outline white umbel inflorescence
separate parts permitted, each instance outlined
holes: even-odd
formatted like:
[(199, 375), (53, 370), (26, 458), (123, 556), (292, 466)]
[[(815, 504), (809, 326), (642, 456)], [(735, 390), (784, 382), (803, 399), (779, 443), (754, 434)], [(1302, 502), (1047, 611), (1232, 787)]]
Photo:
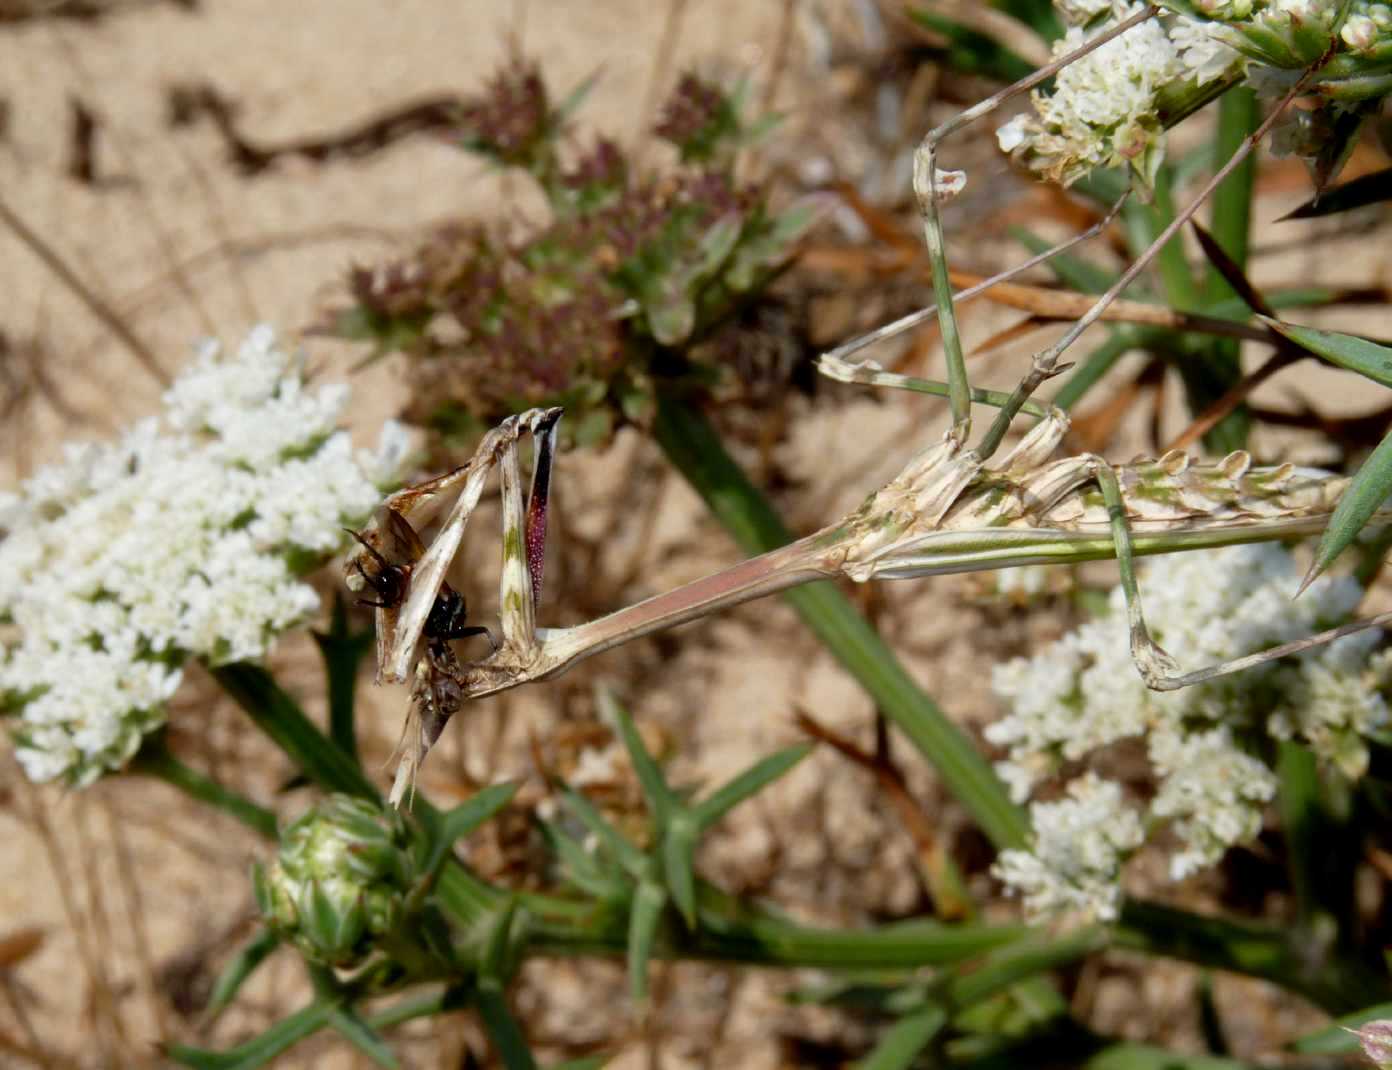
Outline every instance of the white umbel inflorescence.
[[(1181, 847), (1170, 859), (1171, 877), (1179, 880), (1217, 861), (1229, 846), (1250, 840), (1260, 831), (1263, 807), (1275, 794), (1275, 776), (1258, 754), (1269, 739), (1301, 739), (1325, 762), (1351, 778), (1362, 775), (1369, 759), (1364, 734), (1387, 724), (1390, 717), (1384, 691), (1392, 677), (1387, 656), (1370, 654), (1381, 634), (1371, 629), (1290, 658), (1171, 693), (1148, 690), (1132, 665), (1123, 593), (1113, 591), (1108, 614), (1085, 624), (1033, 659), (1018, 659), (995, 668), (992, 685), (1011, 712), (986, 730), (987, 739), (1009, 751), (998, 769), (1018, 802), (1027, 800), (1040, 783), (1099, 748), (1126, 740), (1143, 741), (1158, 785), (1144, 818), (1147, 828), (1168, 825)], [(1245, 655), (1347, 620), (1362, 594), (1352, 578), (1321, 578), (1296, 600), (1291, 599), (1301, 576), (1292, 555), (1275, 544), (1156, 557), (1140, 578), (1148, 618), (1157, 641), (1185, 667), (1193, 668)], [(1075, 901), (1077, 881), (1070, 872), (1056, 869), (1041, 849), (1059, 834), (1053, 804), (1033, 805), (1037, 863), (1031, 871), (1017, 859), (999, 872), (1032, 903)], [(1042, 874), (1053, 872), (1062, 886), (1052, 897), (1041, 891)], [(1110, 898), (1101, 895), (1090, 912), (1104, 917)]]
[(1116, 920), (1121, 898), (1118, 878), (1124, 859), (1144, 841), (1141, 818), (1135, 809), (1125, 805), (1120, 786), (1089, 773), (1069, 783), (1065, 800), (1033, 804), (1031, 814), (1035, 832), (1031, 850), (1005, 850), (996, 865), (995, 873), (1015, 892), (1022, 896), (1027, 913), (1034, 918), (1065, 914), (1103, 921)]
[[(1216, 80), (1240, 72), (1246, 61), (1223, 37), (1224, 25), (1179, 14), (1168, 14), (1145, 21), (1060, 70), (1052, 91), (1033, 93), (1034, 113), (1015, 116), (998, 130), (999, 147), (1051, 180), (1069, 184), (1098, 167), (1128, 166), (1148, 187), (1162, 159), (1164, 147), (1163, 93), (1199, 89)], [(1124, 0), (1054, 0), (1064, 18), (1074, 24), (1053, 48), (1056, 59), (1075, 51), (1093, 37), (1142, 10), (1142, 5)]]
[(355, 450), (336, 422), (347, 398), (346, 386), (306, 387), (302, 359), (279, 348), (273, 329), (261, 325), (229, 357), (210, 342), (165, 396), (163, 416), (142, 421), (115, 443), (69, 445), (64, 460), (40, 471), (15, 493), (0, 499), (0, 651), (0, 712), (8, 713), (19, 759), (31, 779), (85, 785), (130, 759), (144, 734), (164, 723), (164, 704), (177, 688), (189, 656), (215, 664), (259, 658), (276, 636), (318, 610), (318, 595), (298, 577), (340, 548), (343, 526), (363, 522), (394, 478), (404, 456), (405, 433), (389, 424), (377, 453)]
[[(1048, 178), (1068, 184), (1098, 167), (1129, 166), (1148, 186), (1158, 168), (1163, 152), (1164, 128), (1158, 105), (1161, 91), (1186, 81), (1200, 85), (1226, 74), (1242, 61), (1239, 54), (1207, 32), (1206, 26), (1186, 17), (1147, 20), (1059, 70), (1052, 91), (1033, 93), (1034, 113), (1018, 115), (998, 130), (999, 146)], [(1072, 52), (1122, 19), (1142, 10), (1140, 4), (1086, 5), (1074, 15), (1111, 9), (1114, 19), (1088, 29), (1075, 25), (1053, 47), (1056, 58)]]

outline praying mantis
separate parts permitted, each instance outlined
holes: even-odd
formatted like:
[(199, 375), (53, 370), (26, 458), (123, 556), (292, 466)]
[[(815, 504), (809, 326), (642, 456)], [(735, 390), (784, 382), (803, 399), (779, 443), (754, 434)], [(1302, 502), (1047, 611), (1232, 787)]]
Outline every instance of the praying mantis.
[[(837, 381), (947, 395), (953, 420), (949, 429), (846, 517), (800, 540), (592, 621), (568, 628), (540, 628), (536, 621), (559, 408), (532, 409), (508, 418), (484, 436), (467, 465), (389, 496), (358, 540), (363, 544), (348, 565), (349, 586), (393, 592), (375, 604), (379, 682), (410, 683), (411, 709), (391, 800), (398, 805), (449, 718), (469, 700), (558, 675), (579, 661), (623, 643), (798, 584), (841, 575), (857, 582), (1113, 557), (1119, 562), (1134, 663), (1148, 686), (1162, 690), (1187, 686), (1392, 621), (1389, 613), (1227, 662), (1186, 672), (1149, 636), (1133, 564), (1140, 555), (1318, 534), (1323, 529), (1348, 480), (1325, 471), (1291, 465), (1259, 466), (1242, 450), (1213, 463), (1199, 463), (1180, 452), (1118, 466), (1092, 454), (1053, 459), (1069, 428), (1065, 412), (1032, 399), (1039, 386), (1064, 369), (1060, 357), (1143, 270), (1213, 190), (1253, 149), (1307, 79), (1296, 82), (1282, 102), (1155, 241), (1057, 342), (1037, 354), (1013, 393), (974, 389), (967, 380), (954, 304), (1100, 233), (1121, 212), (1125, 195), (1089, 230), (959, 294), (951, 293), (938, 205), (962, 186), (963, 176), (936, 168), (936, 148), (945, 137), (1042, 81), (1060, 67), (1157, 13), (1151, 6), (1025, 79), (929, 132), (914, 155), (914, 182), (934, 277), (936, 304), (822, 355), (818, 370)], [(448, 568), (460, 549), (465, 529), (496, 467), (502, 501), (501, 637), (483, 658), (461, 662), (433, 621)], [(946, 384), (889, 373), (871, 361), (851, 359), (862, 349), (935, 317), (940, 321), (948, 374)], [(442, 516), (437, 532), (416, 561), (393, 562), (383, 553), (394, 527), (421, 531)], [(973, 403), (999, 410), (985, 434), (970, 446)], [(1008, 431), (1020, 415), (1036, 417), (1037, 423), (998, 460)], [(530, 493), (522, 491), (521, 442), (529, 436), (535, 444)], [(1374, 522), (1392, 524), (1392, 511), (1383, 511)]]

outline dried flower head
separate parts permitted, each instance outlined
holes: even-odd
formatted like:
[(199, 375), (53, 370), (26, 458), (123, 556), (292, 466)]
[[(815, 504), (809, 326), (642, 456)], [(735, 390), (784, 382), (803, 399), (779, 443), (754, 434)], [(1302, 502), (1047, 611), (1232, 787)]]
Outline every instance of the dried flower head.
[[(800, 236), (821, 216), (825, 203), (814, 198), (774, 214), (763, 190), (737, 182), (728, 149), (748, 143), (763, 127), (741, 122), (738, 96), (688, 74), (681, 79), (659, 122), (659, 132), (677, 145), (683, 162), (667, 174), (639, 175), (615, 144), (601, 137), (569, 163), (549, 136), (544, 151), (505, 158), (530, 173), (551, 205), (551, 220), (527, 234), (457, 224), (439, 229), (405, 261), (354, 271), (348, 283), (356, 304), (336, 316), (330, 331), (419, 357), (409, 418), (440, 433), (447, 447), (467, 445), (483, 428), (527, 407), (564, 406), (568, 414), (564, 433), (583, 444), (602, 441), (622, 423), (645, 423), (656, 409), (655, 380), (682, 378), (684, 387), (706, 389), (715, 379), (734, 379), (743, 365), (719, 360), (739, 347), (696, 344), (715, 339), (786, 262)], [(488, 93), (500, 100), (523, 91), (499, 88), (533, 78), (515, 65), (496, 79)], [(545, 88), (521, 94), (529, 100), (546, 100)], [(540, 125), (559, 130), (559, 112)]]
[(508, 165), (526, 165), (533, 162), (539, 149), (559, 128), (559, 117), (553, 112), (546, 86), (536, 65), (520, 59), (515, 59), (495, 74), (481, 94), (465, 106), (460, 124), (461, 140), (473, 150), (483, 152)]
[(115, 443), (69, 446), (64, 460), (41, 470), (15, 493), (0, 496), (0, 608), (0, 712), (8, 713), (19, 759), (31, 779), (84, 785), (127, 762), (145, 734), (164, 722), (164, 704), (179, 685), (186, 659), (197, 656), (212, 664), (259, 658), (281, 633), (317, 610), (318, 596), (299, 577), (339, 549), (343, 526), (363, 520), (395, 477), (405, 442), (398, 428), (389, 428), (378, 454), (357, 453), (336, 425), (347, 387), (306, 388), (302, 359), (281, 350), (270, 327), (257, 327), (230, 358), (211, 342), (165, 395), (163, 416), (142, 421)]

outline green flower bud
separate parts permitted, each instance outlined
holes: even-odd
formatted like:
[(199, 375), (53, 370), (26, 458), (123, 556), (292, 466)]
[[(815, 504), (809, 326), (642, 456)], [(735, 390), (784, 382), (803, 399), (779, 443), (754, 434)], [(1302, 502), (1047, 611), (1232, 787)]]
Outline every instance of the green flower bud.
[(372, 951), (377, 938), (394, 933), (402, 924), (405, 898), (417, 873), (410, 836), (400, 816), (359, 798), (333, 794), (283, 830), (278, 859), (254, 874), (258, 901), (268, 924), (315, 962), (344, 969), (359, 965)]

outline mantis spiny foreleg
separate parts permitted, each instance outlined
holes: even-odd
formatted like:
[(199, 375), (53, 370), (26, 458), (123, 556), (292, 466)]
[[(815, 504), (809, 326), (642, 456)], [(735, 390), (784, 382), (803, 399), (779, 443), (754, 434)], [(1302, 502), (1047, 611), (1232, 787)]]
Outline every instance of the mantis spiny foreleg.
[(500, 586), (500, 618), (504, 644), (511, 647), (520, 663), (528, 663), (537, 650), (536, 613), (542, 575), (550, 477), (559, 410), (553, 410), (553, 415), (545, 416), (531, 427), (536, 445), (531, 492), (525, 508), (523, 502), (517, 439), (512, 437), (503, 448), (499, 464), (503, 510), (503, 544)]

